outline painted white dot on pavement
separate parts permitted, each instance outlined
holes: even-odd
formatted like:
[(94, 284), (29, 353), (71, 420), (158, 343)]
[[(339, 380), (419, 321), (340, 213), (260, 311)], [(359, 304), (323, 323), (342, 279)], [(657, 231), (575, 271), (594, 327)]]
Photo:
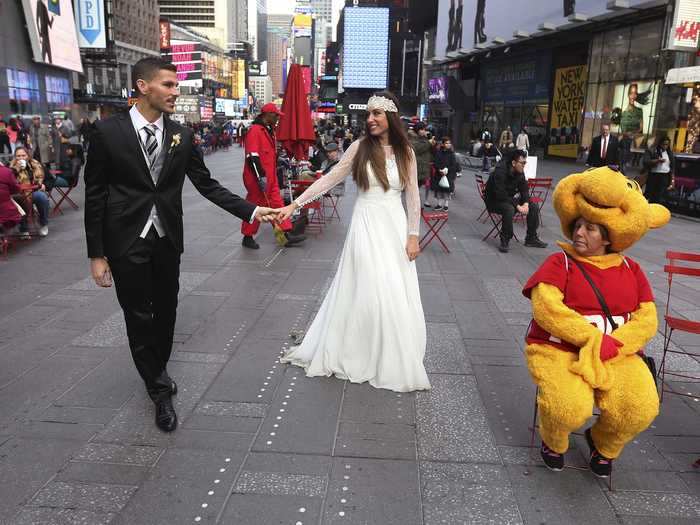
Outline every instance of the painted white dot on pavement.
[(292, 382), (291, 381), (290, 386), (295, 386), (295, 384), (296, 383)]
[(283, 418), (280, 416), (276, 416), (277, 421), (278, 420), (280, 420)]
[(270, 384), (268, 382), (264, 382), (264, 385), (267, 386)]
[(219, 479), (215, 479), (214, 482), (215, 484), (219, 484), (220, 482), (220, 480)]
[(294, 390), (290, 388), (286, 391), (291, 392)]
[(351, 469), (351, 465), (347, 464), (345, 465), (345, 469)]
[(201, 521), (201, 517), (200, 516), (196, 516), (198, 517), (195, 517), (194, 521), (196, 522), (200, 522)]
[(347, 491), (348, 489), (348, 487), (347, 486), (343, 486), (342, 489), (343, 491)]
[(345, 475), (342, 477), (346, 480), (350, 479), (351, 478), (347, 475)]
[(302, 508), (299, 508), (299, 512), (302, 513), (306, 512), (306, 509), (304, 507), (300, 507)]
[(339, 501), (344, 504), (348, 502), (347, 501), (345, 498), (343, 498)]
[(267, 445), (271, 445), (272, 443), (272, 441), (267, 441), (266, 443)]
[(279, 424), (273, 424), (274, 429), (275, 428), (279, 428)]
[(278, 411), (282, 412), (285, 412), (285, 409), (281, 409)]
[(210, 496), (214, 495), (214, 491), (210, 491), (212, 490), (208, 491), (208, 495)]
[(256, 396), (258, 397), (256, 398), (262, 398), (262, 395), (260, 394)]
[(344, 511), (341, 511), (337, 514), (340, 514), (338, 515), (342, 517), (346, 514), (345, 513)]
[(281, 403), (283, 404), (281, 405), (285, 406), (289, 403), (286, 401), (285, 401)]
[(226, 471), (226, 469), (224, 468), (222, 468), (218, 470), (222, 473)]
[(266, 389), (264, 388), (260, 388), (261, 393), (262, 392), (266, 391)]
[(275, 436), (276, 434), (276, 432), (270, 432), (269, 436), (270, 435), (271, 436)]
[(208, 506), (208, 504), (207, 503), (203, 503), (201, 506), (203, 507), (201, 508), (207, 508)]
[(304, 524), (300, 521), (299, 521), (294, 525), (302, 525)]
[(296, 380), (297, 378), (297, 376), (295, 376), (294, 375), (293, 380)]
[(290, 399), (291, 396), (289, 395), (285, 395), (286, 400), (287, 399)]

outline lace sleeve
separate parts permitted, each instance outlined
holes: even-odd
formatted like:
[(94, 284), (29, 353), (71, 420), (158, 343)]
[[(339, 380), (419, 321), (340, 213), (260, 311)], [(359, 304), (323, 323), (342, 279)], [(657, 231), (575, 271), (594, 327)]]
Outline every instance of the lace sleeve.
[(405, 189), (405, 197), (407, 210), (408, 234), (418, 236), (420, 232), (420, 213), (421, 207), (419, 190), (417, 180), (417, 166), (415, 154), (411, 151), (411, 160), (409, 166), (409, 182)]
[(359, 145), (360, 140), (356, 140), (345, 152), (340, 160), (330, 172), (317, 180), (302, 193), (295, 201), (298, 207), (302, 207), (327, 192), (346, 178), (351, 172), (353, 160)]

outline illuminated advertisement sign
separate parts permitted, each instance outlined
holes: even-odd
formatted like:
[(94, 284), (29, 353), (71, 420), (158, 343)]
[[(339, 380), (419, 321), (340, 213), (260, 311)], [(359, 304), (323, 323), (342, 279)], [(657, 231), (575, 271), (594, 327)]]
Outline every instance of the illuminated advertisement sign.
[(35, 61), (63, 68), (81, 73), (83, 72), (78, 43), (75, 20), (71, 0), (22, 0), (26, 21), (26, 25)]
[(170, 47), (171, 43), (171, 32), (170, 21), (163, 19), (159, 19), (159, 35), (160, 49), (166, 49)]
[(389, 8), (357, 7), (346, 7), (344, 11), (344, 38), (342, 68), (342, 88), (353, 88), (386, 89), (388, 78), (389, 15)]
[(439, 77), (437, 78), (432, 78), (428, 80), (428, 101), (435, 103), (443, 103), (443, 104), (447, 102), (447, 77)]
[(202, 122), (209, 122), (213, 119), (214, 113), (214, 100), (210, 97), (204, 96), (200, 96), (200, 117)]
[(106, 31), (104, 11), (104, 4), (102, 0), (75, 0), (76, 12), (76, 20), (78, 35), (78, 41), (81, 48), (106, 48)]
[(202, 59), (201, 44), (195, 41), (171, 40), (171, 46), (162, 53), (163, 57), (173, 63), (177, 69), (177, 76), (180, 86), (202, 87)]
[(311, 37), (312, 27), (312, 16), (309, 14), (295, 14), (293, 20), (292, 24), (293, 32), (294, 37)]
[(700, 0), (676, 0), (675, 5), (673, 23), (669, 35), (668, 48), (676, 50), (693, 51), (697, 51), (700, 34)]

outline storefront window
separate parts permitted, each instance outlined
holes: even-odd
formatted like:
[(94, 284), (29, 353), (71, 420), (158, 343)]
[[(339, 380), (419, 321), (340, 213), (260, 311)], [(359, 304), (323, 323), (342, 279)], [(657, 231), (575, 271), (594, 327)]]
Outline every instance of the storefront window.
[(7, 68), (7, 73), (8, 96), (12, 113), (21, 114), (26, 114), (38, 112), (40, 104), (40, 95), (38, 77), (36, 73)]
[(590, 52), (589, 75), (589, 82), (598, 82), (600, 78), (601, 64), (603, 56), (603, 45), (604, 35), (600, 34), (594, 37), (591, 43)]
[(600, 77), (601, 80), (624, 80), (627, 62), (627, 58), (629, 53), (631, 28), (628, 27), (609, 32), (604, 34), (604, 48), (602, 54)]
[[(649, 78), (655, 78), (658, 73), (657, 66), (660, 58), (661, 38), (663, 26), (660, 20), (637, 25), (632, 29), (630, 50), (627, 65), (626, 78), (644, 79)], [(666, 71), (661, 71), (662, 75)]]

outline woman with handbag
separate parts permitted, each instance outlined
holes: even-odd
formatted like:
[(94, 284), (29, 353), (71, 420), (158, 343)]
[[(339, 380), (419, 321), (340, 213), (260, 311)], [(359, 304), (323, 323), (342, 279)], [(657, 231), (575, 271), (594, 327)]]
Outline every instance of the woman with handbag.
[(435, 169), (431, 177), (431, 187), (435, 195), (437, 202), (434, 208), (437, 211), (448, 211), (449, 207), (449, 199), (455, 188), (454, 183), (458, 173), (462, 171), (452, 147), (452, 140), (448, 137), (443, 137), (440, 146), (435, 153), (434, 165)]
[(637, 263), (621, 253), (642, 237), (648, 229), (662, 227), (671, 218), (668, 210), (660, 205), (647, 203), (638, 187), (616, 171), (603, 167), (566, 177), (558, 184), (553, 196), (553, 205), (560, 219), (562, 232), (572, 243), (560, 243), (563, 252), (549, 256), (524, 286), (523, 294), (532, 301), (533, 319), (528, 328), (526, 354), (529, 371), (538, 387), (537, 401), (540, 417), (541, 455), (546, 467), (556, 471), (562, 471), (570, 433), (578, 429), (591, 417), (594, 405), (598, 405), (601, 414), (596, 423), (584, 432), (590, 451), (590, 469), (598, 477), (610, 477), (613, 462), (621, 453), (625, 445), (648, 427), (658, 414), (659, 402), (654, 378), (642, 349), (656, 333), (658, 323), (652, 290), (643, 271)]

